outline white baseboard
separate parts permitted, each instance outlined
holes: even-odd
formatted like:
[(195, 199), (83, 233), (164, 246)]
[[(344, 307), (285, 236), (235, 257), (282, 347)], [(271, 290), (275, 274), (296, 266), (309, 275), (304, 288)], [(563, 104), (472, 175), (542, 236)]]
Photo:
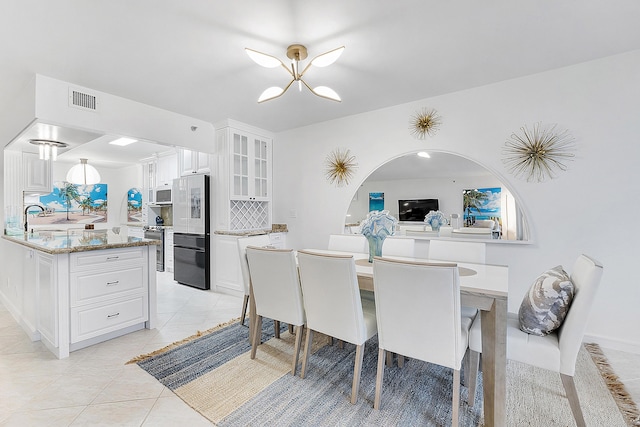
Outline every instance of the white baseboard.
[(594, 343), (598, 344), (602, 348), (615, 350), (627, 352), (627, 353), (640, 354), (640, 343), (635, 343), (631, 342), (612, 339), (606, 337), (594, 335), (587, 335), (585, 334), (583, 338), (583, 343)]

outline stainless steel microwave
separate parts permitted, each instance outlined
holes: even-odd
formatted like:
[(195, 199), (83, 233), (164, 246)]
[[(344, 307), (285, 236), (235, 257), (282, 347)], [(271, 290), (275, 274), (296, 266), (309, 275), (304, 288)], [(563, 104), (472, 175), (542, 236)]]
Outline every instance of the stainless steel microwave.
[(159, 187), (155, 189), (155, 194), (154, 203), (157, 204), (168, 204), (166, 205), (172, 204), (172, 189), (169, 185), (164, 187)]

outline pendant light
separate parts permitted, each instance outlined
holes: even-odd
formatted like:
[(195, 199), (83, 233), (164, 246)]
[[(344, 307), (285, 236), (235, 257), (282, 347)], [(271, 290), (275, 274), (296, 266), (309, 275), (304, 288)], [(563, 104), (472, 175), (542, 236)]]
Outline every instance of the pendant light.
[(30, 139), (29, 143), (37, 146), (39, 153), (39, 160), (48, 160), (57, 161), (58, 148), (66, 148), (68, 144), (57, 141), (45, 139)]
[(99, 173), (96, 168), (92, 166), (87, 163), (87, 159), (80, 159), (80, 163), (73, 166), (68, 172), (66, 176), (66, 181), (73, 184), (86, 185), (96, 184), (100, 182), (101, 178)]

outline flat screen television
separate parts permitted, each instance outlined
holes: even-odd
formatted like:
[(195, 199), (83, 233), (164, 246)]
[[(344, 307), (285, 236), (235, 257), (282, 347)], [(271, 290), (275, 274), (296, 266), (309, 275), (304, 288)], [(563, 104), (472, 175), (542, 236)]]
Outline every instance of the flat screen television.
[(432, 210), (436, 211), (439, 210), (439, 204), (438, 199), (415, 199), (411, 200), (398, 200), (399, 208), (399, 221), (403, 221), (422, 222), (428, 212)]

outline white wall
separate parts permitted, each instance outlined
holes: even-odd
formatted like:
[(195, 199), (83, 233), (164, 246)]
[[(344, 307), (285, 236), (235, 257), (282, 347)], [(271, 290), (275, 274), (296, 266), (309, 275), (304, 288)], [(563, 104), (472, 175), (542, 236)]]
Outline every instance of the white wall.
[[(424, 148), (458, 153), (486, 167), (511, 189), (529, 221), (532, 237), (530, 245), (489, 245), (488, 262), (510, 265), (510, 311), (517, 311), (523, 295), (533, 279), (545, 269), (562, 263), (570, 271), (575, 258), (583, 252), (604, 263), (604, 275), (587, 328), (587, 338), (607, 347), (640, 353), (640, 289), (637, 271), (639, 227), (627, 225), (640, 207), (637, 194), (640, 123), (640, 50), (587, 63), (415, 102), (280, 133), (274, 142), (274, 222), (288, 224), (287, 244), (294, 248), (326, 247), (329, 234), (342, 232), (346, 212), (355, 191), (368, 174), (388, 159)], [(576, 155), (567, 172), (547, 183), (528, 183), (514, 178), (506, 172), (501, 161), (501, 151), (507, 138), (525, 124), (530, 126), (539, 121), (569, 129), (578, 142)], [(337, 188), (329, 184), (324, 177), (326, 156), (337, 147), (349, 148), (356, 157), (359, 167), (350, 187)], [(408, 119), (423, 107), (435, 107), (444, 119), (437, 135), (424, 141), (414, 140), (407, 128)]]

